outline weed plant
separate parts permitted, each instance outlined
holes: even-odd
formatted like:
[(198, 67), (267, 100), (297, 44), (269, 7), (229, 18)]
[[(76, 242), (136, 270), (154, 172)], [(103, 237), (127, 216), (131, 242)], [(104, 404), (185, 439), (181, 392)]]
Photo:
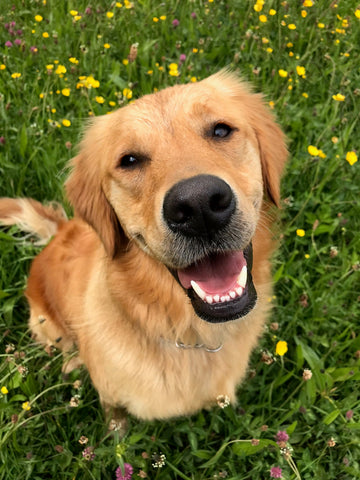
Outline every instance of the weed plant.
[(261, 92), (288, 136), (290, 157), (282, 189), (282, 213), (279, 251), (274, 260), (274, 291), (272, 316), (258, 348), (253, 353), (246, 382), (239, 389), (237, 406), (220, 406), (189, 417), (163, 422), (143, 422), (131, 417), (127, 436), (108, 435), (98, 398), (85, 370), (76, 370), (65, 381), (61, 374), (61, 354), (56, 350), (46, 352), (31, 341), (27, 325), (28, 309), (22, 295), (30, 263), (39, 248), (15, 228), (0, 230), (0, 389), (0, 479), (113, 479), (117, 478), (266, 480), (272, 478), (314, 480), (346, 480), (360, 478), (360, 408), (359, 403), (360, 357), (359, 306), (360, 297), (359, 176), (360, 8), (353, 0), (255, 1), (228, 0), (156, 1), (2, 0), (0, 17), (0, 196), (29, 196), (42, 201), (60, 200), (72, 214), (62, 194), (67, 162), (76, 154), (76, 146), (87, 118), (108, 113), (142, 95), (178, 83), (198, 81), (228, 65)]

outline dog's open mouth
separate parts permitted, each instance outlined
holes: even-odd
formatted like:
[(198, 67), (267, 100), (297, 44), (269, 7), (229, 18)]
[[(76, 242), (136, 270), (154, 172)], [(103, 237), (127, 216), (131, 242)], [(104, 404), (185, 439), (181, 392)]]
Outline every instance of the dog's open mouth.
[(257, 297), (251, 274), (252, 262), (252, 248), (251, 244), (242, 251), (234, 251), (223, 253), (214, 253), (183, 269), (176, 270), (179, 282), (186, 291), (198, 316), (208, 322), (217, 323), (238, 319), (248, 314), (255, 306)]

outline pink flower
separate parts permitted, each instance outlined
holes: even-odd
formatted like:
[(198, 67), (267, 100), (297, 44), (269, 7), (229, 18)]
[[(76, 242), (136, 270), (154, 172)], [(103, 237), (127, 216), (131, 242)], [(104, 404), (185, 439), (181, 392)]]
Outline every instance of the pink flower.
[(191, 16), (193, 19), (197, 18), (197, 16), (195, 12), (193, 12), (192, 11)]
[(179, 58), (180, 63), (181, 62), (184, 62), (186, 59), (186, 55), (185, 54), (181, 54)]
[(7, 142), (6, 141), (4, 137), (2, 135), (0, 138), (0, 144), (3, 145)]
[(20, 44), (21, 46), (22, 41), (20, 40), (22, 39), (16, 38), (14, 41), (15, 44), (19, 46)]
[(346, 413), (346, 418), (349, 420), (353, 418), (353, 410), (348, 410)]
[(270, 477), (273, 478), (282, 478), (282, 469), (279, 467), (272, 467), (270, 471)]
[(82, 453), (83, 458), (88, 461), (92, 461), (95, 458), (94, 447), (90, 446), (86, 448), (85, 448)]
[(131, 464), (127, 463), (124, 463), (124, 474), (122, 471), (120, 466), (117, 468), (115, 473), (116, 475), (116, 480), (131, 480), (133, 472), (133, 468)]
[(278, 431), (275, 437), (276, 441), (278, 444), (283, 442), (287, 442), (289, 439), (289, 435), (284, 431)]
[(5, 44), (5, 46), (10, 48), (10, 47), (14, 46), (13, 45), (11, 41), (6, 41)]
[(178, 19), (174, 19), (172, 22), (173, 27), (177, 27), (180, 23)]

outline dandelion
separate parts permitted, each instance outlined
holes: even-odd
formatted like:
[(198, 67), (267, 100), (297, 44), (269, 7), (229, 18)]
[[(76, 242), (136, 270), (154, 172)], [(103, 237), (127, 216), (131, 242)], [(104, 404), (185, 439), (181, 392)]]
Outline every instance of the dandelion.
[(123, 471), (120, 466), (116, 469), (115, 473), (116, 477), (116, 480), (131, 480), (133, 472), (133, 468), (131, 464), (127, 463), (124, 463), (124, 466)]
[(218, 395), (216, 399), (218, 406), (223, 409), (226, 407), (230, 405), (230, 399), (228, 395)]
[(357, 154), (353, 151), (348, 151), (346, 155), (346, 160), (351, 166), (357, 162), (358, 160)]
[(273, 478), (282, 478), (282, 469), (279, 467), (272, 467), (270, 470), (270, 477)]
[[(71, 401), (70, 402), (70, 406), (78, 406), (78, 399), (76, 399), (74, 398), (76, 397), (72, 397)], [(67, 119), (66, 119), (62, 120), (62, 122), (63, 126), (67, 127), (71, 126), (71, 121)], [(77, 400), (77, 404), (76, 405), (71, 404), (73, 400), (73, 403), (76, 403), (76, 400)]]
[(21, 73), (16, 72), (14, 73), (10, 76), (14, 79), (20, 78), (21, 77)]
[(280, 77), (285, 78), (288, 76), (288, 72), (285, 70), (282, 69), (278, 70), (278, 73)]
[(9, 393), (7, 388), (5, 387), (7, 386), (3, 386), (2, 388), (1, 386), (1, 392), (3, 395), (7, 395)]
[(70, 95), (70, 89), (68, 88), (63, 88), (61, 92), (63, 96), (69, 97)]
[(278, 341), (276, 345), (275, 353), (280, 356), (286, 355), (285, 354), (288, 350), (287, 342), (285, 341)]
[(312, 371), (310, 369), (306, 368), (305, 368), (303, 372), (303, 373), (302, 377), (304, 381), (309, 381), (312, 377)]
[(94, 451), (94, 447), (90, 446), (86, 448), (85, 448), (82, 453), (83, 458), (87, 461), (91, 461), (94, 460), (95, 456)]
[(317, 149), (318, 148), (312, 145), (309, 145), (307, 151), (308, 149), (308, 153), (312, 156), (318, 156), (319, 154), (319, 150)]
[(35, 17), (34, 17), (36, 22), (41, 22), (43, 19), (44, 18), (40, 15), (35, 15)]
[(305, 235), (305, 230), (301, 229), (297, 229), (296, 231), (296, 235), (300, 237), (304, 237)]
[(339, 93), (336, 93), (338, 94), (332, 96), (332, 98), (336, 101), (343, 101), (345, 100), (345, 96)]
[(161, 454), (155, 453), (152, 456), (152, 464), (153, 468), (162, 468), (165, 464), (166, 457), (164, 454), (160, 453)]
[(26, 411), (29, 411), (31, 409), (30, 402), (28, 401), (26, 401), (22, 403), (22, 409)]

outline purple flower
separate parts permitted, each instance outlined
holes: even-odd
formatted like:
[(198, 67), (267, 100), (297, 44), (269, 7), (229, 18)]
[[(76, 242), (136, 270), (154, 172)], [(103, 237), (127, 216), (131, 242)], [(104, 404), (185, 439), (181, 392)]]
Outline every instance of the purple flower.
[(186, 58), (186, 55), (185, 54), (181, 54), (179, 58), (180, 63), (181, 62), (185, 62)]
[(284, 431), (278, 431), (275, 437), (276, 441), (278, 444), (283, 442), (287, 442), (289, 439), (289, 435)]
[(0, 138), (0, 144), (3, 145), (7, 142), (6, 141), (4, 137), (2, 135)]
[(197, 18), (197, 16), (195, 12), (193, 12), (192, 11), (191, 16), (193, 19)]
[(95, 457), (94, 451), (94, 447), (90, 446), (86, 448), (85, 448), (82, 453), (83, 458), (88, 461), (92, 461)]
[(177, 27), (180, 23), (178, 19), (174, 19), (172, 22), (173, 27)]
[(19, 44), (20, 46), (22, 42), (21, 39), (17, 38), (14, 40), (14, 44), (19, 46)]
[(12, 47), (13, 45), (11, 41), (6, 41), (5, 44), (6, 47)]
[(86, 6), (85, 13), (86, 15), (90, 15), (92, 14), (92, 10), (90, 6), (88, 6), (87, 8)]
[(133, 472), (133, 468), (131, 464), (127, 463), (124, 463), (124, 474), (120, 466), (117, 468), (115, 473), (116, 475), (116, 480), (131, 480)]
[(349, 420), (353, 418), (353, 410), (348, 410), (346, 413), (346, 418)]
[(13, 22), (10, 22), (10, 27), (13, 28), (16, 26), (16, 22), (15, 21), (11, 21)]
[(23, 30), (20, 29), (16, 31), (16, 34), (20, 36), (24, 35), (23, 34)]
[(273, 478), (282, 478), (282, 469), (279, 467), (272, 467), (270, 471), (270, 477)]

